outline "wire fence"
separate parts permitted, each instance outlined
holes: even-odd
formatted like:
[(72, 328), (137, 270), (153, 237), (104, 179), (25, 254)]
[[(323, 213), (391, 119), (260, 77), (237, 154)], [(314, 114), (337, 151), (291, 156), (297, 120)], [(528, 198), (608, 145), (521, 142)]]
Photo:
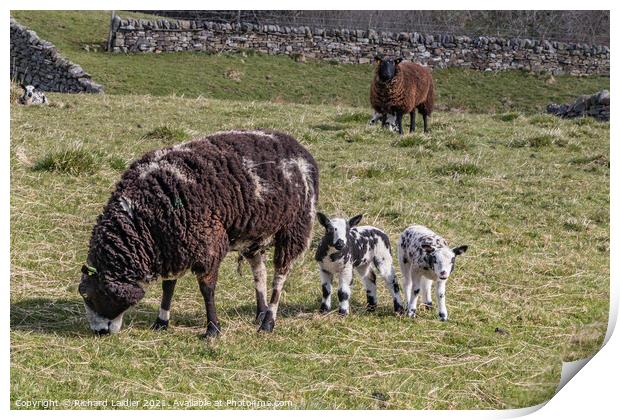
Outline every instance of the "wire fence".
[(508, 38), (516, 38), (545, 39), (555, 41), (608, 45), (610, 28), (609, 11), (450, 11), (303, 11), (251, 10), (230, 11), (186, 10), (156, 10), (143, 12), (171, 18), (201, 20), (225, 23), (239, 23), (244, 22), (262, 25), (305, 26), (313, 28), (336, 29), (344, 28), (382, 31), (389, 32), (416, 32), (434, 35), (494, 36)]

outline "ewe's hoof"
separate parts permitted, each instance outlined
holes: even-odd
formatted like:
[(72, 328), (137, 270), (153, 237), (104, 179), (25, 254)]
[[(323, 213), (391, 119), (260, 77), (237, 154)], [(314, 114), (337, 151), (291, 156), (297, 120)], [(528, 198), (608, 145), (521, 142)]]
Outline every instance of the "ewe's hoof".
[(271, 332), (273, 331), (275, 325), (275, 321), (273, 315), (271, 311), (267, 311), (262, 321), (258, 331)]
[(203, 336), (205, 338), (214, 338), (220, 335), (220, 329), (219, 325), (209, 324), (208, 328)]
[(167, 320), (162, 320), (162, 319), (158, 317), (152, 325), (151, 328), (153, 330), (159, 331), (160, 330), (165, 330), (167, 329), (169, 325), (169, 321)]
[(255, 324), (260, 325), (262, 322), (265, 316), (266, 312), (258, 312), (255, 319)]

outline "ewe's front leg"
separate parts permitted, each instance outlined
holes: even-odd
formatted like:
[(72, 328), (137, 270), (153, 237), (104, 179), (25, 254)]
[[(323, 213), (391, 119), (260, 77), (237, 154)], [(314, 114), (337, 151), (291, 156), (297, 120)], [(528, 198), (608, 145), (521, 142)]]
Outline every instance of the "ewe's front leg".
[(176, 278), (171, 280), (162, 280), (162, 290), (163, 292), (159, 312), (157, 318), (151, 327), (154, 330), (166, 330), (169, 324), (171, 303), (173, 296), (176, 283)]
[(445, 302), (446, 284), (447, 280), (437, 280), (437, 288), (436, 292), (439, 311), (438, 315), (441, 321), (447, 321), (448, 317), (447, 307)]
[(320, 271), (321, 284), (322, 294), (322, 300), (320, 310), (321, 313), (328, 313), (331, 309), (331, 301), (332, 285), (333, 275), (332, 273), (321, 268)]
[(352, 271), (352, 264), (348, 263), (343, 269), (339, 276), (339, 287), (338, 291), (339, 307), (339, 315), (348, 315), (350, 311), (349, 308), (349, 300), (351, 295)]

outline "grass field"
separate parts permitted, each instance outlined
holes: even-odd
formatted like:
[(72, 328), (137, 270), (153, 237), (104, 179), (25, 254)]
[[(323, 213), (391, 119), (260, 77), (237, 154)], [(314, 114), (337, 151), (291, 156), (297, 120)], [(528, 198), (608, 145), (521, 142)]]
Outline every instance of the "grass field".
[[(366, 125), (370, 113), (365, 100), (370, 67), (296, 63), (286, 58), (200, 55), (114, 56), (80, 51), (78, 28), (95, 19), (108, 22), (104, 12), (11, 12), (106, 84), (108, 95), (49, 94), (52, 106), (24, 108), (11, 103), (11, 407), (19, 400), (162, 400), (168, 409), (186, 399), (290, 401), (290, 408), (333, 408), (448, 409), (525, 407), (549, 400), (559, 382), (561, 362), (591, 356), (600, 346), (606, 331), (609, 301), (609, 124), (588, 119), (562, 120), (535, 111), (557, 96), (567, 98), (609, 86), (606, 78), (557, 78), (555, 85), (525, 73), (485, 74), (451, 70), (436, 72), (442, 107), (430, 120), (431, 133), (400, 136)], [(291, 133), (313, 153), (321, 169), (319, 210), (334, 215), (365, 214), (365, 222), (383, 228), (394, 242), (408, 224), (423, 223), (443, 235), (452, 245), (470, 245), (447, 284), (448, 323), (439, 323), (434, 312), (424, 311), (414, 320), (392, 315), (388, 292), (380, 285), (378, 311), (372, 315), (364, 311), (365, 294), (357, 277), (354, 284), (351, 316), (319, 315), (320, 284), (313, 254), (321, 232), (317, 222), (310, 251), (297, 262), (284, 289), (276, 331), (269, 335), (255, 333), (253, 282), (247, 264), (241, 277), (236, 273), (236, 255), (229, 255), (221, 268), (217, 299), (223, 335), (209, 343), (199, 338), (206, 326), (203, 302), (194, 279), (188, 275), (179, 281), (173, 304), (171, 327), (167, 332), (150, 332), (161, 294), (158, 284), (125, 317), (125, 328), (117, 335), (99, 338), (90, 334), (77, 288), (92, 227), (126, 165), (144, 152), (211, 132), (232, 128), (273, 128)], [(274, 86), (261, 86), (247, 68), (240, 84), (221, 77), (228, 64), (243, 60), (273, 74)], [(44, 17), (67, 17), (63, 30), (52, 32)], [(82, 35), (83, 43), (96, 42), (102, 35), (95, 31)], [(330, 79), (331, 95), (316, 82)], [(130, 66), (136, 66), (136, 80), (128, 78)], [(201, 62), (209, 75), (195, 70)], [(166, 68), (176, 63), (179, 74)], [(512, 98), (501, 107), (501, 97)]]
[[(285, 56), (270, 56), (233, 54), (211, 55), (204, 53), (132, 54), (113, 54), (83, 50), (84, 45), (100, 44), (107, 39), (110, 13), (98, 11), (12, 11), (11, 15), (23, 24), (32, 28), (43, 38), (52, 42), (70, 59), (81, 65), (99, 83), (103, 83), (108, 94), (134, 94), (204, 96), (212, 98), (269, 101), (284, 103), (326, 104), (369, 108), (369, 84), (372, 77), (372, 67), (368, 65), (335, 65), (328, 62), (310, 61), (304, 64), (296, 62)], [(602, 89), (609, 89), (609, 78), (600, 76), (581, 77), (559, 76), (554, 77), (518, 71), (500, 72), (481, 72), (458, 69), (447, 69), (433, 71), (438, 93), (437, 103), (441, 109), (474, 112), (500, 112), (517, 111), (529, 114), (540, 112), (550, 102), (565, 103), (582, 94), (591, 94)], [(120, 16), (133, 16), (126, 12), (121, 12)]]
[[(367, 109), (144, 96), (75, 96), (50, 94), (57, 106), (42, 108), (12, 107), (11, 260), (11, 399), (154, 398), (170, 402), (181, 398), (291, 400), (294, 408), (487, 408), (520, 407), (539, 403), (551, 397), (558, 382), (562, 362), (590, 355), (601, 345), (607, 322), (609, 269), (609, 125), (588, 120), (563, 121), (544, 115), (525, 117), (519, 114), (479, 115), (440, 112), (432, 121), (432, 133), (398, 137), (383, 130), (365, 127)], [(92, 226), (126, 163), (148, 150), (191, 136), (234, 127), (271, 127), (293, 133), (317, 158), (321, 171), (320, 209), (330, 214), (364, 213), (366, 222), (385, 228), (394, 242), (399, 232), (410, 223), (423, 223), (442, 233), (451, 243), (471, 245), (448, 284), (449, 323), (439, 323), (434, 313), (424, 312), (416, 321), (392, 316), (387, 291), (379, 287), (380, 308), (376, 314), (364, 313), (364, 292), (356, 280), (352, 315), (344, 320), (336, 314), (318, 316), (320, 284), (311, 251), (297, 264), (285, 288), (279, 321), (274, 335), (256, 335), (253, 319), (253, 285), (247, 265), (242, 279), (235, 272), (235, 256), (228, 256), (221, 272), (218, 299), (224, 335), (210, 344), (197, 337), (206, 326), (202, 299), (191, 276), (181, 279), (173, 307), (173, 327), (162, 334), (148, 329), (156, 314), (160, 293), (157, 285), (137, 308), (129, 311), (121, 334), (98, 339), (89, 332), (76, 289)]]

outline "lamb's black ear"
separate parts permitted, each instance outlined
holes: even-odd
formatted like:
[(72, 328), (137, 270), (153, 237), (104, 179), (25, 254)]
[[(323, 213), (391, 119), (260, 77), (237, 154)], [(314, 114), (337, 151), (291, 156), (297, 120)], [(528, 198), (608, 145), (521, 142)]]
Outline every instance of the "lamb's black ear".
[(23, 83), (22, 81), (19, 86), (25, 91), (26, 89), (26, 87)]
[(360, 214), (353, 217), (349, 220), (349, 226), (352, 227), (357, 226), (361, 220), (363, 216), (364, 215)]
[(456, 248), (453, 248), (453, 251), (455, 255), (460, 255), (466, 252), (468, 248), (468, 246), (466, 245), (462, 246), (460, 246)]
[(395, 61), (396, 65), (400, 64), (403, 60), (403, 58), (401, 57), (399, 57), (395, 59)]
[(376, 55), (374, 59), (375, 59), (375, 63), (379, 64), (380, 62), (381, 64), (382, 58), (380, 55)]
[(331, 224), (329, 218), (325, 215), (323, 213), (317, 212), (317, 217), (319, 221), (319, 222), (323, 227), (328, 228), (330, 225)]
[(89, 268), (85, 265), (82, 265), (81, 270), (81, 271), (83, 274), (87, 274), (87, 275), (89, 274), (88, 269)]

